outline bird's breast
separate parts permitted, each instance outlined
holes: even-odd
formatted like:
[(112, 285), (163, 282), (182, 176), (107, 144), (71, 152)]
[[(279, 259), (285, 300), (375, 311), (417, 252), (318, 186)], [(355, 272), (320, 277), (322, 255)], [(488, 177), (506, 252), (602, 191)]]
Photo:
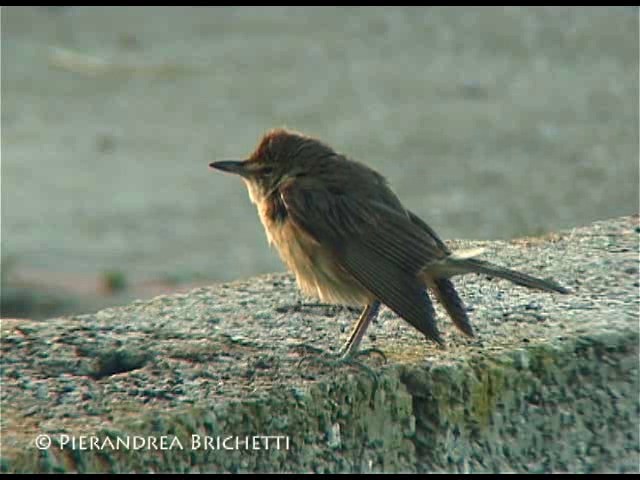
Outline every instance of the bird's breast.
[(372, 299), (370, 294), (347, 272), (340, 265), (337, 259), (331, 250), (321, 244), (307, 232), (290, 218), (283, 201), (278, 194), (278, 198), (265, 201), (258, 205), (259, 214), (269, 243), (276, 248), (282, 260), (296, 277), (298, 285), (303, 292), (307, 295), (320, 298), (323, 302), (346, 305), (365, 305)]

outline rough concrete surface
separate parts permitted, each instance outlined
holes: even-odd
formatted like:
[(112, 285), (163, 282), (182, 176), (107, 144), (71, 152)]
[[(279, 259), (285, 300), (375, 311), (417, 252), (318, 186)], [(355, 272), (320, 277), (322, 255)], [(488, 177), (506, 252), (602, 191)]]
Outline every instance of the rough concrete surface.
[[(547, 236), (503, 242), (452, 242), (453, 247), (486, 246), (488, 259), (545, 277), (552, 277), (573, 291), (568, 296), (539, 293), (473, 275), (455, 281), (468, 306), (478, 336), (471, 340), (461, 337), (438, 307), (440, 325), (448, 345), (438, 350), (386, 309), (369, 331), (362, 348), (375, 346), (387, 354), (386, 365), (375, 354), (362, 360), (364, 366), (334, 365), (317, 361), (319, 355), (295, 347), (303, 343), (330, 351), (339, 349), (358, 313), (347, 309), (312, 304), (300, 297), (290, 276), (277, 274), (198, 289), (184, 295), (164, 296), (95, 314), (35, 321), (2, 320), (2, 470), (12, 472), (208, 472), (562, 472), (638, 472), (639, 457), (638, 310), (638, 216), (614, 219)], [(262, 438), (254, 445), (253, 436), (282, 436), (279, 449)], [(39, 435), (48, 435), (53, 446), (40, 450), (35, 446)], [(216, 447), (215, 439), (233, 436), (231, 450)], [(191, 441), (213, 439), (206, 448)]]

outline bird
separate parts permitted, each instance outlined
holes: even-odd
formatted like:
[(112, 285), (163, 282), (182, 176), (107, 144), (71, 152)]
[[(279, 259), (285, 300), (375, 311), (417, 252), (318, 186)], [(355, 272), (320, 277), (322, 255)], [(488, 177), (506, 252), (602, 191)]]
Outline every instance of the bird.
[(552, 280), (541, 279), (479, 259), (481, 249), (452, 251), (430, 226), (403, 205), (385, 177), (370, 167), (338, 152), (320, 139), (286, 128), (274, 128), (263, 134), (254, 150), (246, 159), (217, 161), (209, 164), (212, 169), (239, 175), (246, 185), (250, 199), (257, 209), (269, 243), (277, 250), (283, 262), (295, 276), (298, 287), (307, 296), (319, 298), (322, 302), (363, 308), (340, 352), (341, 359), (353, 358), (368, 328), (383, 304), (436, 344), (443, 345), (430, 293), (439, 301), (454, 324), (465, 335), (473, 338), (474, 332), (465, 307), (451, 279), (455, 276), (472, 273), (505, 279), (518, 285), (547, 292), (566, 294), (568, 290)]

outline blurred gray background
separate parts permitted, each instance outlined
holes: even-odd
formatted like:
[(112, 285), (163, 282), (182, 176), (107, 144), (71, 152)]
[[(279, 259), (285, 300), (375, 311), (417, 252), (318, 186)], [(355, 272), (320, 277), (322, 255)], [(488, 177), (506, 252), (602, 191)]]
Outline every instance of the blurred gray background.
[(209, 161), (246, 156), (266, 129), (283, 125), (320, 137), (340, 151), (368, 164), (387, 176), (403, 201), (446, 238), (503, 239), (577, 226), (594, 220), (638, 212), (638, 12), (636, 8), (446, 8), (66, 7), (3, 7), (2, 12), (2, 315), (44, 316), (65, 311), (83, 311), (200, 283), (229, 280), (284, 269), (275, 253), (269, 249), (254, 208), (240, 180), (207, 170)]

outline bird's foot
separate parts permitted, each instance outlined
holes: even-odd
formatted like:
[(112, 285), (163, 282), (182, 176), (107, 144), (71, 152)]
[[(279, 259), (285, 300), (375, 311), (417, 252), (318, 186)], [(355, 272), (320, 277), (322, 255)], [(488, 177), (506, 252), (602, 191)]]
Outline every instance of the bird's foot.
[(292, 304), (285, 304), (277, 306), (275, 310), (280, 313), (315, 311), (320, 310), (324, 315), (331, 316), (335, 316), (343, 310), (353, 311), (357, 311), (357, 309), (353, 307), (324, 303), (313, 303), (297, 302)]
[(337, 369), (348, 367), (358, 371), (364, 372), (371, 377), (375, 384), (375, 390), (378, 384), (378, 374), (370, 367), (361, 361), (359, 358), (375, 356), (380, 357), (385, 364), (387, 360), (386, 357), (382, 351), (376, 348), (372, 348), (348, 354), (329, 352), (323, 350), (306, 344), (299, 344), (293, 347), (295, 351), (308, 354), (299, 360), (297, 365), (299, 369), (303, 364), (308, 363), (316, 364), (326, 368)]
[[(304, 343), (300, 343), (292, 346), (291, 349), (296, 353), (303, 355), (322, 355), (328, 353), (323, 350), (317, 347)], [(301, 361), (304, 360), (304, 356)]]
[(364, 350), (360, 350), (350, 355), (344, 354), (343, 353), (343, 357), (350, 358), (348, 357), (356, 358), (365, 357), (370, 358), (374, 356), (378, 356), (382, 360), (382, 364), (386, 364), (388, 360), (386, 356), (383, 351), (377, 348), (373, 347)]

